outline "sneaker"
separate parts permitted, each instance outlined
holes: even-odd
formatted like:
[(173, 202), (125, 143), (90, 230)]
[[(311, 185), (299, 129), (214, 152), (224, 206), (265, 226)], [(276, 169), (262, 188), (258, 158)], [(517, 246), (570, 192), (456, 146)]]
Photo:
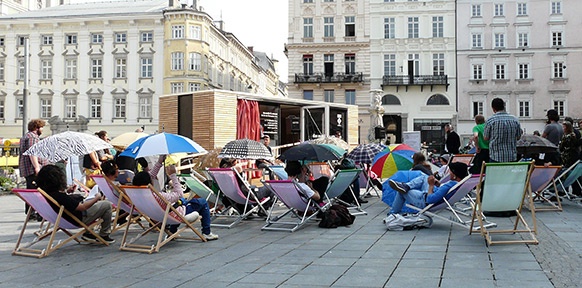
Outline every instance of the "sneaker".
[(216, 240), (220, 237), (218, 235), (214, 234), (211, 232), (208, 234), (203, 234), (204, 238), (208, 241)]
[(115, 240), (109, 237), (109, 235), (105, 236), (101, 236), (102, 239), (109, 244), (115, 243)]
[(383, 223), (385, 224), (391, 222), (389, 221), (393, 221), (396, 217), (396, 215), (394, 214), (390, 214), (385, 218), (383, 219)]
[(398, 192), (403, 193), (407, 193), (410, 188), (405, 184), (400, 182), (395, 181), (390, 179), (389, 182), (390, 187), (397, 191)]
[(198, 212), (194, 211), (194, 212), (187, 214), (184, 216), (185, 220), (189, 222), (190, 223), (197, 221), (200, 217)]
[(86, 241), (95, 241), (97, 240), (96, 236), (92, 234), (87, 232), (88, 233), (84, 233), (81, 238)]

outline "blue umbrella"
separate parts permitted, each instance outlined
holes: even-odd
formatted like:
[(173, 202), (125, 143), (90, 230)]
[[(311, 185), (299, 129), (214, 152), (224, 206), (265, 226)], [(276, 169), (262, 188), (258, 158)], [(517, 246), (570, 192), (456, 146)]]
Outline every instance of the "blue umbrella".
[(128, 146), (120, 155), (135, 158), (158, 155), (165, 155), (182, 152), (189, 153), (206, 153), (207, 151), (201, 146), (189, 138), (179, 135), (162, 132), (164, 133), (155, 134), (144, 137), (137, 140)]
[[(413, 179), (423, 174), (423, 172), (415, 170), (411, 171), (398, 171), (392, 175), (389, 179), (399, 182), (408, 182)], [(392, 206), (395, 197), (398, 192), (391, 188), (389, 184), (389, 181), (385, 181), (382, 186), (383, 186), (382, 191), (382, 201), (386, 203), (387, 205)], [(402, 213), (416, 213), (419, 212), (409, 208), (408, 209), (405, 205), (402, 210)]]

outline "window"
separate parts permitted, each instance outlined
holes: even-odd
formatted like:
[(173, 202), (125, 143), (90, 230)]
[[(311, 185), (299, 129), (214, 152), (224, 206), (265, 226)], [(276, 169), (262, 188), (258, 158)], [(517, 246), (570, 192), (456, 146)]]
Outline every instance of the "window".
[(115, 78), (126, 78), (127, 64), (127, 59), (125, 58), (118, 58), (116, 59), (115, 60)]
[(303, 0), (303, 3), (313, 3), (313, 0)]
[(190, 82), (189, 85), (189, 91), (191, 92), (200, 91), (200, 85), (201, 84), (197, 83)]
[(554, 100), (553, 103), (553, 109), (557, 111), (559, 116), (565, 116), (564, 111), (565, 113), (565, 101), (561, 100)]
[(197, 40), (201, 40), (201, 26), (197, 25), (191, 25), (190, 28), (190, 38), (193, 39)]
[(40, 79), (43, 80), (51, 80), (52, 78), (52, 60), (50, 59), (42, 59), (41, 62), (41, 72)]
[(528, 47), (529, 45), (529, 33), (523, 32), (522, 33), (518, 33), (518, 47)]
[(529, 79), (529, 64), (525, 63), (522, 63), (518, 64), (518, 79)]
[(4, 81), (5, 79), (5, 63), (4, 61), (0, 61), (0, 82)]
[(3, 47), (5, 44), (5, 39), (2, 35), (2, 37), (0, 37), (0, 47)]
[(554, 62), (553, 65), (553, 78), (564, 78), (564, 68), (565, 66), (563, 62)]
[(384, 75), (387, 76), (395, 76), (396, 74), (396, 55), (394, 54), (385, 54), (384, 57)]
[(24, 105), (23, 100), (24, 99), (20, 98), (18, 99), (17, 100), (17, 114), (16, 118), (18, 118), (22, 119), (23, 117), (23, 109)]
[(17, 78), (17, 80), (24, 80), (25, 76), (25, 61), (23, 60), (18, 60)]
[(115, 43), (126, 43), (127, 39), (127, 34), (124, 32), (118, 32), (116, 33), (115, 34)]
[(304, 90), (303, 93), (303, 99), (308, 100), (313, 100), (313, 90)]
[(18, 46), (24, 46), (26, 43), (27, 38), (28, 40), (28, 36), (18, 36)]
[(443, 95), (439, 94), (435, 94), (435, 95), (430, 96), (428, 100), (426, 105), (450, 105), (448, 99)]
[(354, 90), (345, 90), (345, 104), (351, 105), (355, 105), (356, 103), (356, 91)]
[(445, 64), (444, 53), (436, 53), (434, 54), (433, 55), (433, 75), (445, 75), (445, 70), (444, 72), (445, 66)]
[(42, 45), (52, 45), (53, 43), (53, 36), (51, 35), (43, 35), (42, 38)]
[(387, 94), (388, 95), (384, 95), (381, 100), (382, 105), (401, 105), (401, 103), (399, 99), (395, 95)]
[(413, 70), (411, 71), (407, 71), (413, 75), (420, 75), (420, 54), (408, 54), (408, 63), (412, 62), (413, 66)]
[[(183, 84), (184, 83), (178, 82), (175, 82), (171, 83), (171, 93), (174, 94), (178, 93), (182, 93), (184, 89)], [(231, 86), (232, 88), (232, 85)]]
[(303, 73), (306, 75), (313, 75), (313, 55), (304, 55), (303, 58)]
[(124, 98), (115, 98), (114, 101), (114, 118), (125, 118), (126, 116), (126, 99)]
[(355, 54), (346, 54), (345, 57), (344, 62), (345, 60), (345, 73), (348, 74), (354, 74), (355, 72), (355, 64), (356, 66), (355, 58)]
[(444, 20), (443, 16), (436, 16), (431, 18), (433, 22), (432, 24), (433, 32), (433, 37), (444, 37)]
[(5, 117), (5, 101), (2, 97), (2, 99), (0, 99), (0, 119), (4, 119)]
[(562, 14), (561, 9), (561, 1), (552, 1), (551, 4), (551, 14)]
[(396, 2), (393, 0), (384, 0), (384, 2)]
[(102, 78), (102, 59), (91, 59), (91, 78)]
[(151, 31), (143, 31), (145, 32), (141, 32), (141, 42), (153, 42), (153, 32)]
[(324, 37), (334, 37), (334, 18), (332, 17), (324, 17)]
[(504, 16), (504, 4), (494, 4), (494, 16)]
[(552, 32), (552, 46), (562, 46), (562, 32)]
[(501, 80), (506, 79), (505, 76), (505, 64), (496, 64), (495, 67), (495, 75), (496, 75), (495, 79)]
[(102, 44), (103, 42), (103, 35), (101, 34), (91, 34), (91, 43), (94, 44)]
[(335, 99), (334, 98), (334, 90), (324, 90), (324, 100), (325, 102), (329, 102), (333, 103)]
[(77, 59), (67, 58), (69, 59), (65, 59), (65, 79), (76, 79), (77, 77)]
[(65, 35), (65, 44), (70, 45), (76, 45), (77, 43), (77, 35), (75, 34), (69, 34)]
[(77, 103), (76, 98), (65, 98), (65, 118), (75, 118), (76, 116), (76, 111)]
[(184, 37), (184, 25), (172, 25), (171, 30), (172, 28), (172, 39), (183, 39)]
[(313, 18), (304, 18), (303, 21), (303, 37), (306, 38), (313, 38)]
[(345, 19), (345, 36), (348, 37), (354, 37), (355, 35), (355, 16), (346, 16)]
[(482, 48), (482, 34), (480, 33), (476, 33), (472, 34), (472, 48)]
[(482, 16), (481, 11), (481, 5), (479, 4), (473, 4), (472, 6), (471, 4), (472, 13), (472, 17), (480, 17)]
[(505, 46), (505, 34), (503, 33), (496, 33), (494, 34), (495, 48), (504, 48)]
[(52, 103), (51, 99), (46, 99), (41, 98), (40, 101), (40, 117), (43, 118), (48, 118), (52, 117), (52, 110), (51, 112)]
[(322, 2), (334, 2), (334, 0), (325, 0)]
[(419, 38), (419, 18), (417, 17), (408, 17), (408, 38)]
[(519, 117), (530, 117), (530, 101), (520, 101), (518, 102), (519, 110)]
[(395, 18), (391, 17), (389, 18), (384, 18), (384, 38), (387, 39), (391, 39), (395, 38)]
[(139, 100), (139, 118), (152, 118), (152, 98), (153, 97), (150, 96), (146, 97), (140, 97)]
[(527, 9), (527, 3), (525, 2), (520, 2), (522, 3), (517, 3), (517, 15), (520, 16), (524, 16), (528, 14)]
[(482, 80), (483, 78), (483, 65), (481, 64), (473, 64), (472, 67), (472, 80)]
[(152, 78), (153, 68), (153, 59), (150, 57), (142, 57), (140, 60), (140, 72), (141, 78)]
[(484, 102), (480, 101), (474, 101), (472, 106), (473, 110), (472, 116), (474, 117), (478, 115), (484, 115)]
[(193, 52), (189, 53), (189, 70), (198, 71), (202, 70), (201, 69), (201, 55), (198, 53)]
[(171, 54), (171, 70), (183, 70), (184, 66), (184, 53), (182, 52), (174, 52), (172, 53)]
[(101, 118), (101, 99), (99, 98), (90, 98), (90, 118)]
[(334, 54), (324, 54), (324, 73), (326, 78), (328, 77), (332, 77), (334, 73)]

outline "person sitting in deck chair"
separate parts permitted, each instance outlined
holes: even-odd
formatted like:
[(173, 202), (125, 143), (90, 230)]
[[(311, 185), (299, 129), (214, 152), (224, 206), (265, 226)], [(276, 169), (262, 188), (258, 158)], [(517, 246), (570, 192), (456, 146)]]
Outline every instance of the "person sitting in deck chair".
[[(163, 193), (160, 194), (169, 202), (174, 203), (174, 206), (178, 212), (185, 216), (185, 219), (190, 222), (195, 222), (201, 215), (202, 232), (207, 241), (218, 239), (218, 235), (211, 232), (210, 223), (211, 225), (209, 205), (205, 198), (193, 198), (187, 201), (184, 197), (182, 186), (176, 174), (176, 169), (175, 165), (170, 165), (166, 167), (166, 172), (171, 180), (172, 186), (172, 191)], [(161, 155), (154, 168), (148, 171), (142, 171), (137, 173), (133, 179), (133, 185), (138, 186), (143, 186), (152, 184), (152, 174), (156, 175), (166, 157)], [(179, 225), (168, 225), (168, 230), (173, 233), (177, 231)]]
[(307, 197), (319, 202), (321, 198), (320, 194), (309, 186), (309, 185), (301, 181), (300, 177), (303, 175), (303, 167), (299, 161), (288, 161), (286, 165), (285, 170), (288, 175), (288, 180), (297, 180), (296, 183), (297, 185), (305, 195), (303, 195)]
[(390, 187), (399, 193), (397, 193), (388, 216), (389, 217), (394, 214), (400, 214), (405, 202), (407, 202), (421, 209), (425, 207), (429, 204), (436, 203), (442, 200), (451, 188), (468, 175), (468, 167), (466, 164), (459, 162), (449, 163), (450, 180), (439, 186), (438, 180), (433, 175), (429, 176), (423, 174), (406, 183), (389, 180)]

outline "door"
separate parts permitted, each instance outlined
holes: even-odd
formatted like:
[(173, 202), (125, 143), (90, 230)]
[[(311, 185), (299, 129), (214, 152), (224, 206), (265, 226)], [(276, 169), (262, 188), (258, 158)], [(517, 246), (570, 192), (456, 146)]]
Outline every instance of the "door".
[(328, 135), (327, 131), (329, 126), (329, 106), (305, 106), (307, 107), (302, 107), (301, 112), (300, 120), (302, 129), (301, 134), (302, 135), (301, 140), (305, 141), (318, 138), (324, 136)]

